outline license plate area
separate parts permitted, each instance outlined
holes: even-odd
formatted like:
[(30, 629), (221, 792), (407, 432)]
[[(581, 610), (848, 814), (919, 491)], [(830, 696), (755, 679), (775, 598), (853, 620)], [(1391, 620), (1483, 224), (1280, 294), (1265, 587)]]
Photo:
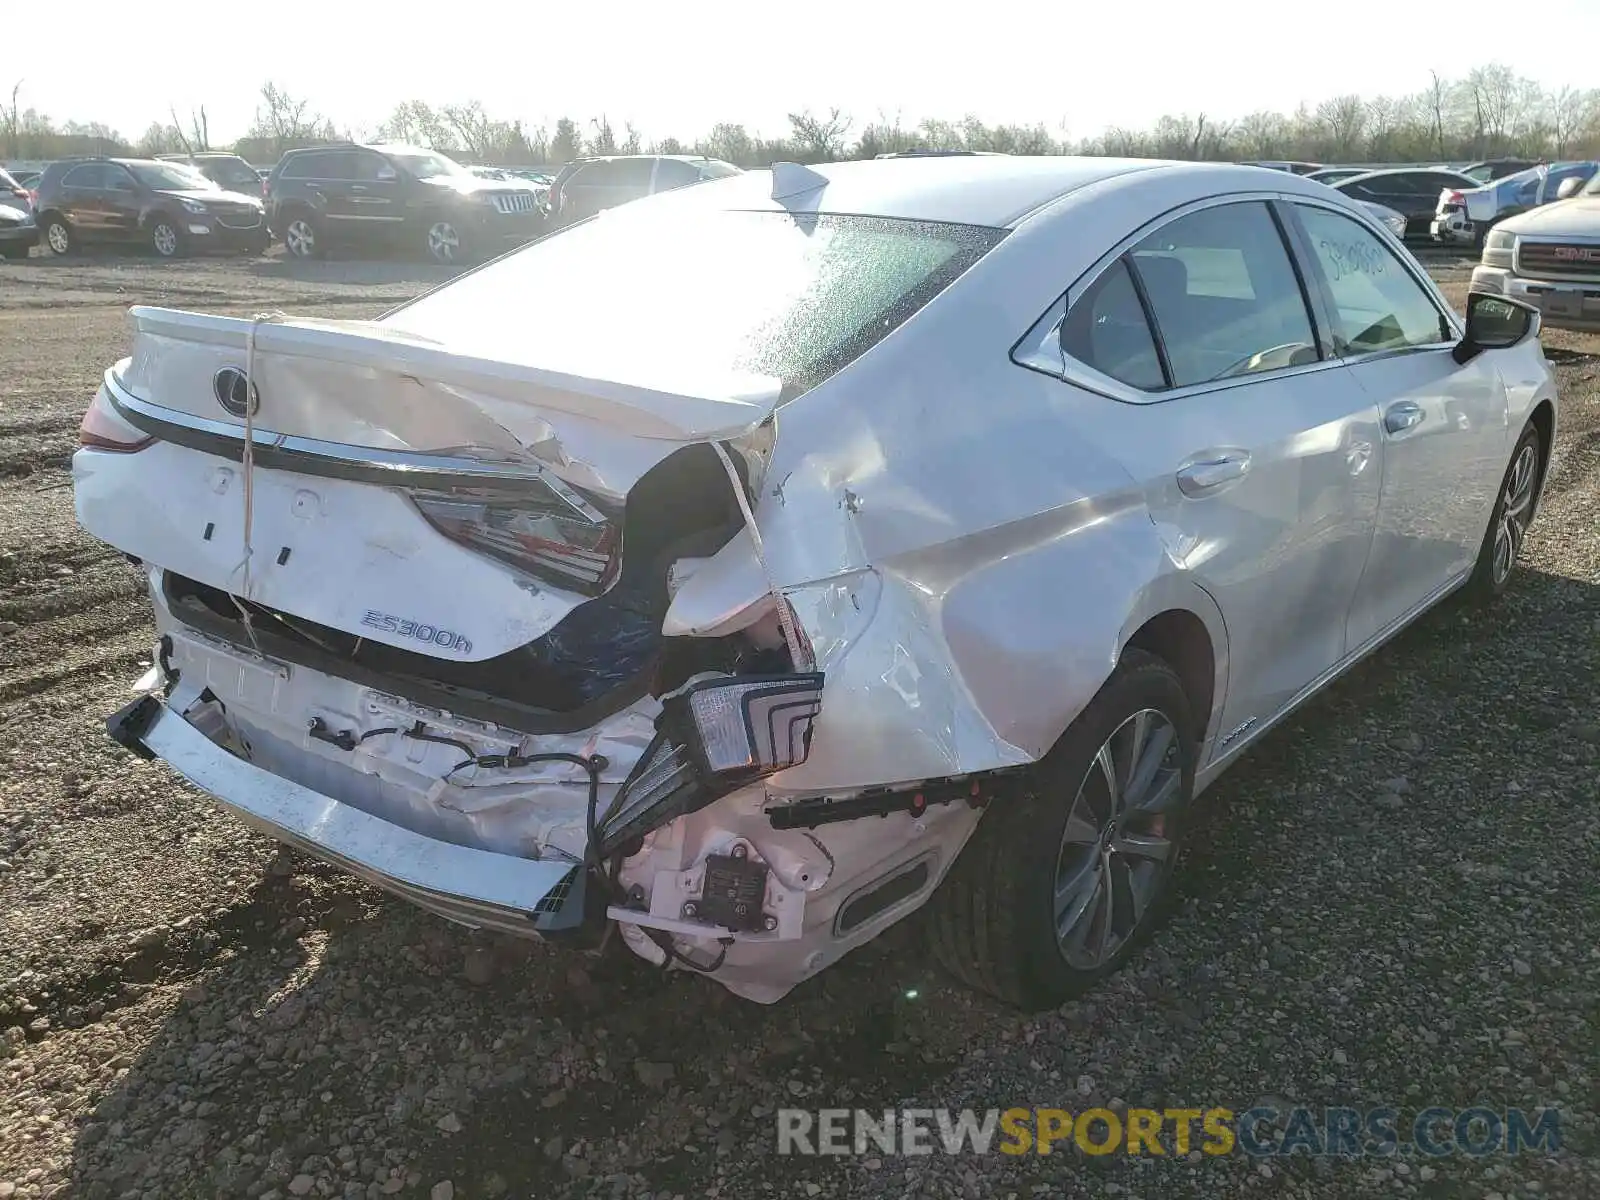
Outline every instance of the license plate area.
[(1574, 316), (1581, 315), (1585, 298), (1581, 292), (1550, 291), (1542, 294), (1539, 302), (1542, 313), (1557, 316)]

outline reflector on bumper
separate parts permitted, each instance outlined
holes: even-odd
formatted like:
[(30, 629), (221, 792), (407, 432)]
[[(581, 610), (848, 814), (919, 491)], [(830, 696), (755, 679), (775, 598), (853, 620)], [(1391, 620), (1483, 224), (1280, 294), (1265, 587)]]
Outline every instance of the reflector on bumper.
[(582, 922), (582, 870), (567, 861), (539, 861), (462, 846), (423, 836), (256, 767), (216, 744), (155, 695), (137, 700), (107, 721), (112, 738), (137, 753), (157, 757), (254, 827), (315, 857), (324, 859), (445, 918), (470, 926), (524, 934), (570, 928)]

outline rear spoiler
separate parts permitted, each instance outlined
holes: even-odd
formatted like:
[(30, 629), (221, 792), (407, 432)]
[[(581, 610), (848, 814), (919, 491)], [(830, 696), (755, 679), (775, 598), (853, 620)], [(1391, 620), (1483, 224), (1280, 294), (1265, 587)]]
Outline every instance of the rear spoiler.
[(711, 441), (743, 436), (759, 426), (775, 410), (781, 391), (781, 381), (768, 376), (746, 375), (725, 390), (700, 394), (662, 390), (567, 373), (520, 362), (465, 355), (443, 344), (375, 322), (286, 317), (278, 314), (254, 320), (135, 305), (129, 313), (136, 334), (237, 349), (242, 367), (253, 328), (256, 353), (298, 357), (384, 371), (447, 385), (513, 402), (531, 401), (541, 408), (565, 412), (619, 428), (635, 436), (680, 441)]

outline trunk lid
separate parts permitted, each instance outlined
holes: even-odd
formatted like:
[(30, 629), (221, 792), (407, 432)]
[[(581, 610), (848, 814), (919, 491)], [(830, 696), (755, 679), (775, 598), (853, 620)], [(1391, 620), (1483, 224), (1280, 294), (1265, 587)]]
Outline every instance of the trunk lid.
[[(258, 624), (276, 622), (333, 652), (355, 655), (344, 635), (462, 664), (504, 659), (549, 633), (577, 608), (598, 596), (624, 610), (584, 624), (639, 629), (641, 611), (662, 607), (666, 553), (697, 532), (718, 547), (732, 533), (733, 487), (706, 442), (723, 439), (745, 449), (776, 403), (777, 386), (668, 391), (556, 372), (516, 360), (473, 357), (376, 322), (232, 318), (136, 307), (134, 353), (107, 374), (105, 391), (117, 413), (159, 439), (134, 455), (81, 452), (75, 464), (79, 518), (85, 529), (120, 549), (192, 582), (250, 602)], [(246, 554), (244, 375), (253, 371), (256, 402)]]

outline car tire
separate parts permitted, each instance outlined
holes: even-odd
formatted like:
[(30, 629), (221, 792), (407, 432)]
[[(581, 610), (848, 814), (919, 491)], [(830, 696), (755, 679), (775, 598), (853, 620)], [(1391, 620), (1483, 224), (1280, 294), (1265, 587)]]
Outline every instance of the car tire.
[(303, 211), (290, 212), (283, 229), (282, 239), (287, 253), (292, 258), (307, 260), (321, 257), (325, 250), (321, 228), (319, 224), (310, 213)]
[(1467, 590), (1470, 599), (1482, 604), (1492, 603), (1506, 591), (1536, 511), (1548, 453), (1542, 432), (1530, 422), (1519, 437), (1498, 491), (1494, 507)]
[(185, 243), (181, 224), (174, 219), (158, 213), (151, 218), (149, 226), (149, 242), (151, 249), (158, 257), (169, 259), (181, 257), (184, 253)]
[(438, 265), (449, 266), (459, 265), (467, 261), (468, 249), (466, 237), (461, 223), (449, 217), (436, 217), (428, 221), (423, 248), (429, 259)]
[[(934, 957), (960, 981), (1021, 1009), (1039, 1011), (1057, 1006), (1119, 968), (1162, 919), (1171, 896), (1193, 792), (1199, 741), (1189, 700), (1176, 673), (1163, 659), (1129, 648), (1108, 681), (1015, 794), (991, 801), (972, 836), (931, 901), (927, 928)], [(1124, 785), (1121, 812), (1104, 766), (1108, 756)]]
[(56, 215), (49, 215), (42, 224), (41, 240), (51, 253), (58, 256), (69, 255), (77, 249), (76, 238), (65, 219)]

